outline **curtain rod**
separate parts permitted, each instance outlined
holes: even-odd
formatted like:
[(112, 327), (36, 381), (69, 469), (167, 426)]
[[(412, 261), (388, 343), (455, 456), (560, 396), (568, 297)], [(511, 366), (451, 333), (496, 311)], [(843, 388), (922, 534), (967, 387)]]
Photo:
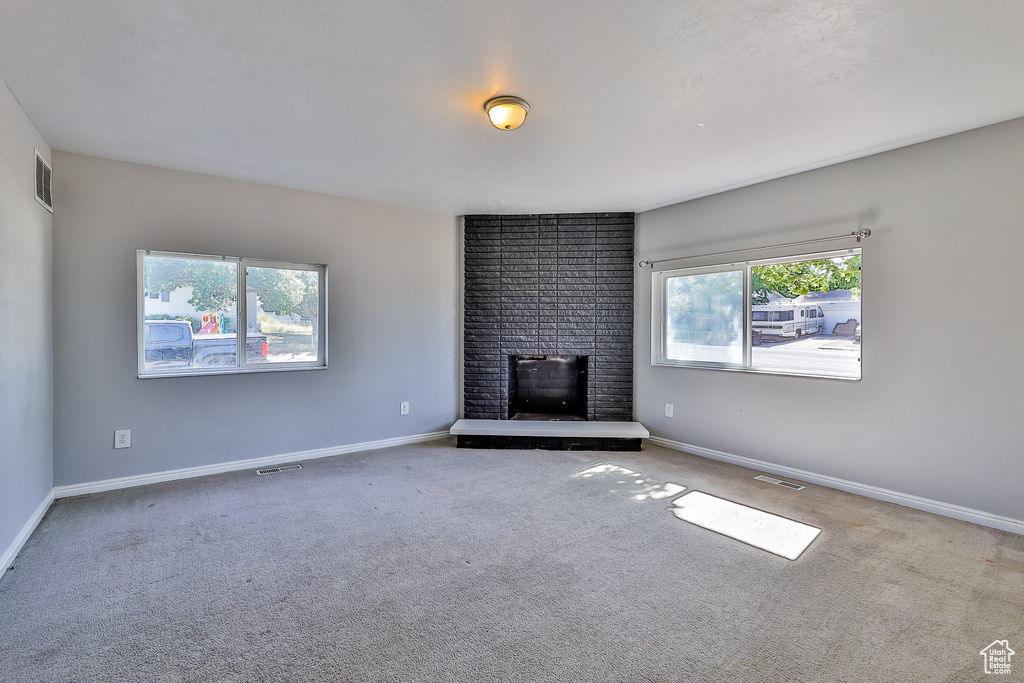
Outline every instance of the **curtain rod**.
[(653, 268), (655, 264), (665, 262), (734, 254), (810, 244), (851, 238), (855, 237), (858, 243), (871, 236), (871, 230), (867, 228), (860, 228), (848, 234), (820, 238), (766, 246), (686, 256), (655, 260), (641, 260), (638, 265), (642, 268), (649, 267)]

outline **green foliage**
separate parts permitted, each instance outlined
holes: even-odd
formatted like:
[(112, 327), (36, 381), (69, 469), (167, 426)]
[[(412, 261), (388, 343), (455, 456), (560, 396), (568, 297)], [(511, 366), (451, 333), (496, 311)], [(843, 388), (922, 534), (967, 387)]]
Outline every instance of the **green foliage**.
[(753, 267), (752, 299), (754, 304), (765, 304), (769, 302), (768, 295), (772, 290), (786, 297), (793, 298), (814, 291), (830, 291), (844, 289), (852, 290), (854, 298), (859, 298), (861, 283), (861, 255), (847, 257), (793, 262)]
[[(193, 287), (189, 304), (200, 312), (220, 312), (232, 310), (237, 298), (237, 263), (198, 259), (146, 257), (144, 269), (144, 286), (149, 293), (168, 292), (183, 287)], [(315, 328), (318, 308), (318, 272), (278, 268), (250, 267), (246, 273), (246, 283), (257, 295), (264, 310), (285, 314), (298, 314), (301, 319), (312, 321)], [(233, 332), (235, 325), (234, 319), (224, 319), (224, 331)]]
[(318, 308), (318, 272), (312, 271), (255, 267), (249, 267), (246, 274), (246, 284), (255, 290), (264, 310), (273, 311), (279, 314), (290, 314), (297, 313), (304, 320), (315, 320)]
[(260, 326), (260, 331), (264, 333), (279, 333), (287, 331), (287, 326), (266, 313), (260, 313), (257, 317), (257, 321)]
[(266, 333), (296, 333), (309, 335), (312, 328), (310, 321), (286, 322), (282, 322), (276, 319), (269, 314), (264, 313), (260, 313), (256, 319), (260, 326), (260, 331)]
[(198, 311), (211, 312), (226, 311), (230, 309), (236, 300), (237, 282), (237, 263), (192, 259), (146, 257), (145, 261), (144, 276), (145, 289), (150, 292), (169, 292), (182, 287), (193, 287), (189, 304)]

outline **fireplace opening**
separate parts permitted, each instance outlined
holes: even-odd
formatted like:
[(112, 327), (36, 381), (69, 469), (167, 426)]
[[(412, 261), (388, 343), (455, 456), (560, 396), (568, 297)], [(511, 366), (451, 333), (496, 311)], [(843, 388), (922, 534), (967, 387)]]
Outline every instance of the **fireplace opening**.
[(587, 373), (588, 357), (569, 355), (509, 355), (508, 360), (508, 418), (512, 420), (587, 420)]

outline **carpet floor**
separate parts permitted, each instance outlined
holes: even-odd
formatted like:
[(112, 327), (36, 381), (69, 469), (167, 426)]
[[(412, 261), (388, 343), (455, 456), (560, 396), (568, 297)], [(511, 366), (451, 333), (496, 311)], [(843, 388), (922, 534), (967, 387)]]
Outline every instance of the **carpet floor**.
[[(638, 453), (467, 450), (443, 441), (308, 461), (298, 470), (263, 476), (244, 471), (58, 500), (0, 581), (0, 680), (13, 682), (428, 681), (616, 681), (645, 683), (687, 681), (985, 681), (981, 650), (998, 638), (1023, 654), (1003, 680), (1024, 680), (1024, 537), (811, 485), (799, 492), (753, 480), (750, 470), (647, 445)], [(674, 483), (821, 528), (821, 535), (793, 562), (675, 518), (664, 484)]]

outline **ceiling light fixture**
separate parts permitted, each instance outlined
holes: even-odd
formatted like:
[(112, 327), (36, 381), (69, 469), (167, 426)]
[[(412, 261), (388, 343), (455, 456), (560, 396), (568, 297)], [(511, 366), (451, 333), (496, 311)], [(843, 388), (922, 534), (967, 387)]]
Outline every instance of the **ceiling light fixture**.
[(497, 128), (503, 130), (513, 130), (522, 125), (529, 111), (529, 104), (522, 98), (515, 96), (498, 96), (490, 99), (484, 104), (484, 108), (488, 115), (492, 124)]

